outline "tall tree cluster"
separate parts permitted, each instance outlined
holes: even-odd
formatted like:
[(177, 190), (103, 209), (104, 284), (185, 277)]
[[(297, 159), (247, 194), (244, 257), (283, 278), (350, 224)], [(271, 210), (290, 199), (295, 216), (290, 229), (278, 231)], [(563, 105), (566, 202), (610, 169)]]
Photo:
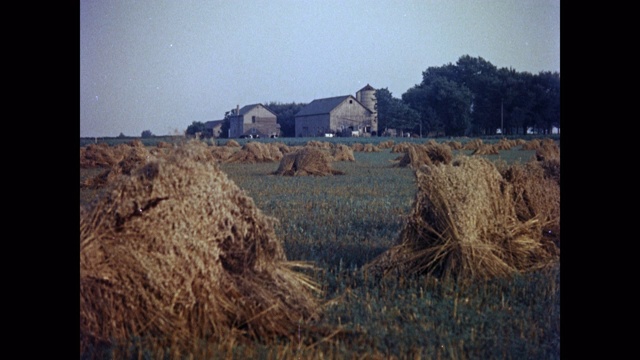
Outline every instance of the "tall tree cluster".
[(439, 67), (429, 67), (422, 73), (422, 81), (402, 94), (401, 99), (394, 98), (386, 88), (377, 90), (378, 106), (378, 114), (381, 130), (385, 127), (402, 129), (416, 133), (452, 136), (470, 136), (495, 134), (497, 129), (502, 129), (504, 134), (525, 134), (528, 128), (533, 128), (543, 133), (550, 133), (553, 126), (559, 127), (560, 111), (560, 75), (556, 72), (541, 72), (536, 75), (526, 72), (517, 72), (513, 69), (499, 68), (480, 57), (474, 58), (465, 54), (454, 64), (449, 64)]
[(411, 108), (404, 102), (400, 99), (393, 97), (392, 93), (386, 88), (376, 89), (376, 108), (378, 115), (378, 126), (379, 132), (383, 134), (390, 129), (412, 129), (419, 125), (419, 113), (415, 110)]

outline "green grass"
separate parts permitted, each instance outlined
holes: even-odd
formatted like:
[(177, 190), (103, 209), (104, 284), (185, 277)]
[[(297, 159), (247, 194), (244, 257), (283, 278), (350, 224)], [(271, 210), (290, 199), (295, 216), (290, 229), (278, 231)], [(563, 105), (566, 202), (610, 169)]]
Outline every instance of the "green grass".
[[(382, 280), (370, 278), (360, 271), (361, 267), (394, 244), (409, 212), (417, 189), (412, 170), (393, 166), (391, 161), (401, 155), (386, 150), (378, 153), (354, 152), (356, 162), (333, 162), (334, 168), (344, 171), (345, 175), (321, 177), (284, 177), (272, 175), (279, 163), (249, 164), (224, 164), (220, 166), (236, 184), (245, 190), (263, 212), (280, 220), (275, 232), (283, 242), (289, 260), (313, 261), (320, 269), (310, 273), (324, 290), (324, 298), (329, 302), (324, 311), (324, 317), (314, 326), (341, 329), (340, 334), (307, 348), (285, 341), (275, 344), (252, 343), (230, 347), (220, 344), (203, 345), (202, 357), (212, 359), (241, 358), (286, 359), (309, 358), (341, 359), (363, 358), (482, 359), (558, 359), (560, 355), (560, 267), (506, 279), (470, 282), (439, 281), (429, 277), (408, 277), (403, 274), (395, 274)], [(494, 155), (486, 155), (489, 159), (510, 163), (530, 160), (534, 151), (523, 151), (517, 148)], [(317, 339), (317, 334), (301, 329), (300, 339)], [(84, 194), (82, 190), (80, 203), (100, 194)]]

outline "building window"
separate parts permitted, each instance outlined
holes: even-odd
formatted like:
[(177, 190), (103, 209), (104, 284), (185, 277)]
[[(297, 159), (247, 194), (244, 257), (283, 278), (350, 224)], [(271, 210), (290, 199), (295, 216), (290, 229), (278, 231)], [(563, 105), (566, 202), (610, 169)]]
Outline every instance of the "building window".
[(349, 101), (350, 105), (351, 104), (353, 103), (351, 98)]
[(252, 116), (252, 123), (255, 123), (256, 121), (256, 116)]

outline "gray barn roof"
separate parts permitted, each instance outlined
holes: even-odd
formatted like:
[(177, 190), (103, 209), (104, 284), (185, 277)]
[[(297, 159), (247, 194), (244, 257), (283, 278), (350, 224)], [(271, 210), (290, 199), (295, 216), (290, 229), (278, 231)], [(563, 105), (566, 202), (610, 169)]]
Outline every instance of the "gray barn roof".
[(327, 114), (345, 100), (350, 97), (354, 99), (352, 95), (347, 95), (341, 96), (319, 99), (314, 100), (294, 115), (296, 116), (305, 116), (323, 114)]
[(216, 126), (222, 123), (225, 120), (221, 119), (223, 120), (218, 120), (208, 121), (204, 123), (205, 130), (206, 129), (212, 129)]
[(265, 106), (259, 103), (257, 104), (255, 104), (247, 105), (239, 109), (239, 113), (240, 115), (244, 115), (254, 108), (254, 107), (261, 106), (271, 113), (275, 116), (277, 115), (271, 110)]

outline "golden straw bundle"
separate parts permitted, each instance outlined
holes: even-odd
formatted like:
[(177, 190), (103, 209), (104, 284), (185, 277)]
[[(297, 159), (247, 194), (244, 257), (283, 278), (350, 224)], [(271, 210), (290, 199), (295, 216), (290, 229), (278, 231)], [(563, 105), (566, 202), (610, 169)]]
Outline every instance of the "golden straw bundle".
[(142, 340), (147, 348), (169, 348), (186, 353), (198, 343), (232, 337), (269, 338), (294, 335), (301, 321), (316, 318), (318, 309), (315, 283), (293, 268), (306, 265), (287, 261), (280, 241), (276, 238), (274, 227), (276, 220), (263, 214), (249, 197), (220, 170), (216, 162), (199, 161), (201, 151), (197, 147), (186, 145), (169, 154), (167, 158), (150, 161), (114, 183), (107, 194), (89, 207), (80, 209), (80, 338), (81, 350), (101, 345), (124, 345), (135, 339)]
[(520, 220), (517, 215), (511, 184), (504, 179), (492, 163), (483, 158), (460, 156), (450, 164), (424, 165), (415, 172), (419, 188), (410, 216), (398, 239), (398, 244), (366, 266), (367, 271), (383, 274), (395, 269), (407, 273), (425, 273), (442, 277), (485, 278), (527, 271), (542, 267), (557, 260), (558, 251), (543, 237), (539, 222), (544, 220), (538, 216)]
[(304, 176), (311, 175), (315, 176), (338, 175), (344, 174), (343, 172), (332, 168), (331, 164), (332, 158), (328, 151), (319, 148), (314, 146), (307, 146), (295, 152), (286, 154), (281, 160), (278, 168), (274, 173), (275, 175), (292, 176)]

